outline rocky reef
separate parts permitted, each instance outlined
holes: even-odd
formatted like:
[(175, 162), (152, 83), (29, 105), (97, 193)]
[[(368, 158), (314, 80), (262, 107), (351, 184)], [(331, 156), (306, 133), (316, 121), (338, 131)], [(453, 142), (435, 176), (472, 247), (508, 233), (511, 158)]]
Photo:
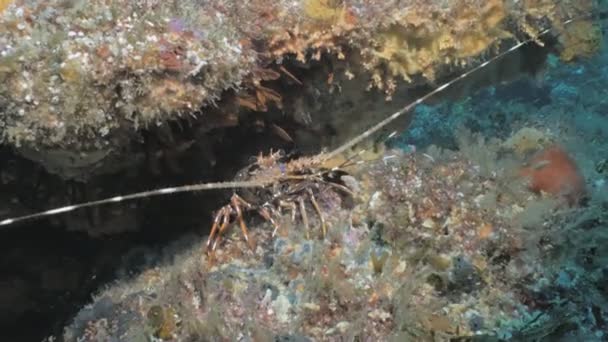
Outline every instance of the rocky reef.
[[(591, 54), (598, 48), (600, 32), (592, 22), (584, 20), (568, 26), (561, 25), (565, 19), (587, 14), (593, 9), (593, 1), (436, 1), (333, 1), (327, 0), (226, 2), (222, 1), (40, 1), (2, 1), (0, 9), (0, 131), (3, 143), (66, 179), (84, 179), (134, 166), (133, 155), (147, 150), (141, 143), (147, 130), (162, 147), (179, 145), (187, 149), (189, 139), (167, 135), (167, 122), (177, 122), (190, 127), (196, 140), (207, 139), (210, 146), (219, 141), (209, 131), (251, 123), (266, 127), (282, 121), (290, 135), (312, 135), (326, 146), (348, 137), (376, 119), (369, 103), (334, 102), (335, 94), (343, 89), (348, 98), (365, 98), (376, 104), (381, 97), (411, 98), (416, 88), (437, 82), (517, 40), (551, 27), (560, 35), (559, 41), (546, 43), (547, 47), (558, 50), (564, 61)], [(543, 59), (526, 57), (508, 62), (494, 74), (493, 82), (538, 70)], [(330, 116), (323, 113), (341, 107)], [(545, 56), (539, 44), (537, 54)]]
[[(528, 175), (521, 172), (526, 160), (512, 146), (515, 139), (525, 142), (525, 130), (508, 141), (487, 140), (465, 131), (461, 133), (462, 149), (458, 152), (432, 147), (414, 154), (392, 149), (362, 159), (366, 162), (350, 168), (343, 181), (355, 192), (353, 203), (338, 200), (336, 194), (326, 193), (318, 200), (330, 228), (326, 238), (318, 239), (321, 222), (310, 211), (310, 230), (289, 215), (276, 218), (282, 228), (274, 239), (270, 222), (258, 222), (249, 232), (257, 246), (251, 251), (239, 229), (232, 229), (213, 255), (204, 254), (203, 242), (177, 243), (156, 259), (144, 272), (99, 292), (92, 304), (81, 310), (64, 332), (66, 341), (143, 341), (151, 339), (180, 341), (223, 340), (282, 341), (360, 340), (365, 341), (447, 341), (556, 340), (565, 336), (586, 336), (585, 340), (598, 340), (604, 332), (605, 270), (589, 265), (589, 249), (603, 244), (604, 202), (596, 195), (582, 207), (572, 206), (556, 193), (534, 194), (526, 183)], [(571, 172), (561, 164), (550, 164), (555, 175)], [(544, 151), (543, 143), (536, 143), (534, 151)], [(589, 317), (581, 313), (590, 308)]]
[[(254, 215), (245, 217), (255, 249), (251, 250), (236, 226), (231, 228), (212, 257), (204, 253), (204, 235), (214, 213), (231, 193), (203, 192), (91, 208), (0, 231), (0, 336), (12, 341), (38, 339), (44, 333), (48, 341), (250, 340), (259, 341), (358, 340), (471, 341), (602, 341), (606, 335), (606, 192), (608, 128), (605, 117), (606, 56), (584, 63), (603, 44), (601, 27), (592, 15), (595, 1), (511, 0), (425, 1), (421, 0), (127, 1), (0, 0), (0, 211), (2, 219), (65, 205), (167, 186), (233, 179), (252, 156), (283, 148), (291, 157), (317, 154), (320, 149), (335, 147), (451, 78), (549, 27), (552, 32), (491, 64), (434, 98), (436, 106), (422, 106), (386, 130), (404, 132), (381, 145), (385, 135), (342, 157), (362, 162), (348, 167), (342, 181), (355, 195), (347, 199), (330, 189), (317, 196), (328, 227), (328, 236), (321, 238), (317, 212), (309, 206), (310, 231), (298, 216), (277, 215), (281, 228), (272, 238), (273, 225)], [(564, 19), (581, 17), (565, 26)]]

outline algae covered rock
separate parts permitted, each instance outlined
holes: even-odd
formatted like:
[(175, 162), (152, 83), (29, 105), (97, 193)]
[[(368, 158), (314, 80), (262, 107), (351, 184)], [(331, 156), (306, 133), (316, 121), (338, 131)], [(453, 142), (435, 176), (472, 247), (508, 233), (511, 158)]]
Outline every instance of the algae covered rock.
[[(354, 203), (341, 202), (328, 192), (319, 202), (330, 228), (326, 237), (319, 240), (320, 220), (309, 207), (309, 232), (299, 219), (293, 220), (289, 214), (275, 217), (281, 228), (273, 238), (271, 223), (263, 222), (250, 226), (250, 236), (256, 247), (250, 249), (237, 226), (230, 230), (214, 254), (208, 256), (203, 250), (204, 239), (191, 238), (168, 249), (167, 254), (156, 263), (131, 279), (123, 279), (99, 293), (91, 306), (82, 309), (65, 331), (66, 341), (92, 341), (91, 332), (101, 329), (107, 338), (121, 340), (143, 340), (154, 337), (166, 340), (296, 340), (330, 341), (344, 339), (384, 341), (452, 341), (462, 339), (500, 340), (513, 338), (527, 341), (540, 335), (549, 336), (567, 324), (585, 330), (589, 324), (562, 314), (583, 305), (574, 288), (555, 288), (557, 279), (577, 277), (562, 274), (558, 254), (568, 248), (560, 231), (574, 217), (569, 213), (555, 214), (558, 203), (530, 196), (522, 180), (505, 169), (506, 161), (494, 158), (495, 173), (482, 173), (477, 163), (458, 152), (429, 150), (427, 154), (411, 154), (389, 149), (378, 158), (350, 168), (347, 183), (355, 192)], [(594, 273), (591, 278), (580, 281), (590, 288), (601, 279), (601, 273)], [(557, 298), (563, 298), (567, 303), (567, 310)], [(513, 155), (500, 158), (518, 158)]]
[[(355, 81), (360, 92), (371, 86), (384, 96), (392, 97), (398, 88), (406, 89), (437, 81), (455, 68), (461, 68), (498, 49), (506, 42), (542, 31), (547, 23), (559, 33), (567, 30), (560, 23), (567, 18), (582, 15), (592, 10), (592, 2), (526, 1), (388, 1), (384, 2), (315, 0), (226, 2), (221, 0), (207, 1), (32, 1), (16, 0), (0, 2), (0, 131), (3, 142), (16, 148), (18, 152), (66, 178), (87, 178), (92, 172), (103, 173), (133, 164), (128, 155), (141, 151), (142, 129), (153, 129), (175, 120), (195, 126), (203, 136), (211, 130), (239, 125), (244, 112), (249, 119), (269, 110), (278, 111), (293, 121), (310, 125), (310, 107), (300, 108), (301, 118), (293, 104), (302, 98), (278, 86), (286, 82), (297, 85), (295, 93), (326, 95), (328, 101), (336, 97), (330, 93)], [(566, 60), (594, 52), (600, 36), (593, 23), (585, 21), (568, 31), (561, 42)], [(345, 128), (350, 134), (353, 121), (364, 127), (369, 121), (349, 118), (355, 111), (345, 110), (325, 120), (337, 131), (342, 130), (341, 122), (352, 122)], [(318, 84), (305, 77), (310, 66), (325, 82)], [(314, 113), (312, 123), (327, 115)], [(571, 48), (585, 42), (586, 49)], [(327, 67), (315, 69), (316, 63)]]

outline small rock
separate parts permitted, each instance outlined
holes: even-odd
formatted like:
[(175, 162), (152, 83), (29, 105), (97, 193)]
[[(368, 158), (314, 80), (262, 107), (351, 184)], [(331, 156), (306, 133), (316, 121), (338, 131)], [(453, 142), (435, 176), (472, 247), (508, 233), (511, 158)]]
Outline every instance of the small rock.
[(391, 314), (383, 310), (379, 309), (376, 309), (367, 314), (370, 319), (378, 320), (383, 322), (391, 318), (392, 317)]
[(287, 323), (289, 320), (289, 312), (291, 304), (288, 298), (284, 295), (279, 295), (275, 301), (272, 304), (273, 309), (278, 320), (282, 323)]
[(345, 334), (347, 332), (351, 325), (350, 323), (345, 321), (340, 321), (342, 322), (337, 323), (335, 327), (341, 334)]

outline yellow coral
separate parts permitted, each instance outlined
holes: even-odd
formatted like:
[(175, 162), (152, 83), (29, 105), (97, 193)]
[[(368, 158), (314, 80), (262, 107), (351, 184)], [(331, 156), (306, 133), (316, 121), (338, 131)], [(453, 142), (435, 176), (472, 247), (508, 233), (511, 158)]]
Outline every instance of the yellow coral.
[(533, 18), (541, 18), (549, 14), (555, 13), (556, 3), (550, 0), (524, 0), (522, 4), (525, 10), (527, 15)]
[(13, 1), (14, 0), (0, 0), (0, 13), (4, 11)]
[(535, 128), (527, 127), (522, 128), (514, 134), (502, 144), (503, 147), (512, 150), (520, 155), (539, 150), (543, 147), (551, 143), (553, 139), (550, 135)]
[[(413, 74), (421, 74), (429, 79), (434, 79), (434, 72), (433, 63), (449, 63), (453, 61), (478, 55), (489, 47), (496, 41), (510, 36), (499, 27), (506, 16), (504, 0), (489, 0), (480, 8), (464, 3), (443, 19), (432, 20), (422, 20), (428, 18), (428, 14), (409, 12), (386, 30), (379, 33), (377, 38), (378, 46), (375, 52), (376, 57), (385, 63), (391, 76), (400, 76), (408, 82)], [(442, 19), (441, 14), (437, 16)]]
[(410, 76), (418, 73), (422, 73), (430, 79), (433, 75), (431, 65), (436, 62), (441, 54), (441, 50), (452, 45), (450, 36), (443, 33), (435, 33), (431, 34), (422, 28), (409, 29), (403, 26), (395, 24), (391, 26), (389, 29), (379, 34), (380, 45), (379, 49), (375, 51), (376, 56), (385, 61), (392, 76), (401, 76), (405, 81), (410, 81)]
[(503, 1), (499, 0), (492, 0), (487, 2), (481, 10), (470, 7), (463, 7), (455, 17), (459, 19), (455, 27), (462, 27), (461, 34), (457, 35), (456, 39), (458, 43), (456, 55), (459, 58), (466, 58), (476, 56), (485, 50), (498, 39), (507, 37), (508, 35), (498, 27), (506, 16), (506, 12)]
[(589, 21), (576, 21), (566, 26), (563, 31), (560, 38), (564, 48), (560, 55), (561, 59), (566, 62), (574, 60), (577, 57), (589, 57), (594, 55), (599, 51), (602, 38), (602, 32), (599, 26)]
[[(559, 57), (564, 61), (569, 62), (578, 57), (590, 57), (598, 52), (602, 39), (602, 32), (601, 28), (590, 20), (582, 20), (582, 18), (588, 18), (589, 14), (595, 12), (597, 4), (592, 0), (569, 1), (564, 3), (547, 0), (524, 0), (523, 5), (527, 16), (538, 19), (545, 17), (550, 20), (559, 34), (560, 39), (563, 49)], [(582, 17), (580, 20), (576, 20), (566, 25), (562, 24), (568, 19)], [(537, 34), (539, 32), (530, 32), (526, 28), (525, 22), (523, 25), (527, 33), (531, 35)]]
[(339, 1), (331, 0), (308, 0), (304, 2), (304, 11), (307, 16), (314, 19), (326, 21), (329, 21), (337, 19), (343, 11), (343, 6), (340, 5)]

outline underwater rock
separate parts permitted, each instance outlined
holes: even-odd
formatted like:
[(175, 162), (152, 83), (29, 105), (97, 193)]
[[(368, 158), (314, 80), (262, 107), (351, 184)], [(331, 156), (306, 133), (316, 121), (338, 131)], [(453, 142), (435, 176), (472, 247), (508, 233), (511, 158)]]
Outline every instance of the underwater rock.
[[(168, 248), (165, 262), (101, 290), (94, 302), (110, 300), (118, 310), (103, 310), (91, 318), (91, 308), (85, 308), (73, 324), (66, 326), (65, 340), (92, 341), (82, 330), (82, 316), (93, 322), (121, 322), (121, 333), (105, 328), (108, 338), (140, 340), (159, 335), (161, 323), (150, 326), (146, 312), (171, 310), (170, 338), (177, 340), (201, 339), (252, 340), (333, 340), (346, 337), (364, 340), (388, 340), (445, 341), (468, 338), (498, 339), (507, 336), (522, 336), (523, 340), (537, 333), (531, 326), (550, 331), (559, 323), (561, 306), (550, 301), (575, 289), (563, 288), (559, 291), (544, 291), (554, 260), (550, 252), (559, 246), (559, 234), (544, 234), (552, 217), (541, 213), (536, 223), (522, 227), (517, 219), (523, 209), (538, 201), (523, 187), (517, 191), (509, 185), (514, 181), (502, 173), (486, 174), (462, 153), (449, 151), (409, 154), (396, 150), (387, 150), (383, 156), (350, 167), (351, 184), (356, 183), (355, 208), (349, 209), (336, 204), (328, 192), (318, 200), (329, 226), (327, 237), (308, 239), (303, 223), (287, 214), (275, 217), (281, 228), (273, 238), (271, 223), (259, 222), (250, 226), (249, 237), (257, 244), (252, 251), (237, 227), (228, 230), (218, 249), (210, 256), (203, 251), (203, 241), (185, 249)], [(521, 244), (531, 239), (529, 231), (536, 231), (539, 239), (553, 239), (553, 247), (545, 252), (526, 248)], [(309, 208), (308, 218), (311, 229), (320, 230), (319, 221), (313, 209)], [(538, 318), (535, 308), (540, 305), (557, 313)], [(478, 199), (483, 197), (495, 198), (492, 205)]]
[[(369, 113), (375, 110), (361, 110), (368, 102), (339, 101), (331, 105), (336, 93), (353, 86), (359, 92), (348, 97), (362, 100), (365, 89), (376, 88), (379, 98), (392, 97), (403, 99), (398, 89), (411, 89), (435, 83), (513, 41), (541, 31), (548, 22), (559, 33), (568, 30), (562, 41), (535, 48), (523, 58), (516, 58), (493, 72), (484, 82), (493, 84), (522, 73), (534, 73), (543, 63), (547, 48), (570, 49), (563, 56), (568, 60), (591, 54), (599, 43), (600, 33), (593, 23), (584, 20), (571, 31), (560, 24), (569, 16), (588, 14), (593, 8), (592, 1), (565, 3), (558, 1), (528, 2), (498, 0), (455, 2), (390, 1), (386, 2), (317, 0), (226, 2), (222, 0), (165, 2), (155, 1), (124, 2), (90, 1), (85, 3), (54, 1), (4, 1), (0, 3), (0, 107), (0, 134), (2, 142), (65, 178), (87, 179), (92, 173), (103, 174), (128, 166), (133, 154), (141, 151), (142, 130), (151, 130), (178, 121), (195, 127), (199, 135), (206, 136), (209, 131), (238, 125), (250, 120), (265, 127), (275, 127), (263, 122), (279, 117), (287, 118), (296, 125), (304, 122), (305, 129), (293, 129), (302, 134), (318, 131), (329, 123), (330, 131), (345, 131), (344, 136), (352, 137), (352, 124), (365, 126), (377, 118), (353, 118), (354, 113)], [(320, 96), (328, 103), (322, 111), (297, 104)], [(333, 119), (325, 119), (327, 106), (336, 108), (344, 105), (351, 107), (332, 113)], [(185, 138), (164, 142), (171, 146), (187, 143)], [(25, 151), (36, 151), (46, 157), (40, 158)], [(116, 160), (123, 161), (126, 165), (116, 166)], [(328, 136), (323, 130), (316, 136)], [(581, 41), (586, 48), (579, 50)]]
[(461, 291), (467, 293), (469, 293), (479, 288), (482, 282), (477, 270), (473, 264), (463, 256), (459, 255), (454, 257), (452, 262), (453, 266), (450, 275), (450, 282), (449, 287), (453, 291)]

